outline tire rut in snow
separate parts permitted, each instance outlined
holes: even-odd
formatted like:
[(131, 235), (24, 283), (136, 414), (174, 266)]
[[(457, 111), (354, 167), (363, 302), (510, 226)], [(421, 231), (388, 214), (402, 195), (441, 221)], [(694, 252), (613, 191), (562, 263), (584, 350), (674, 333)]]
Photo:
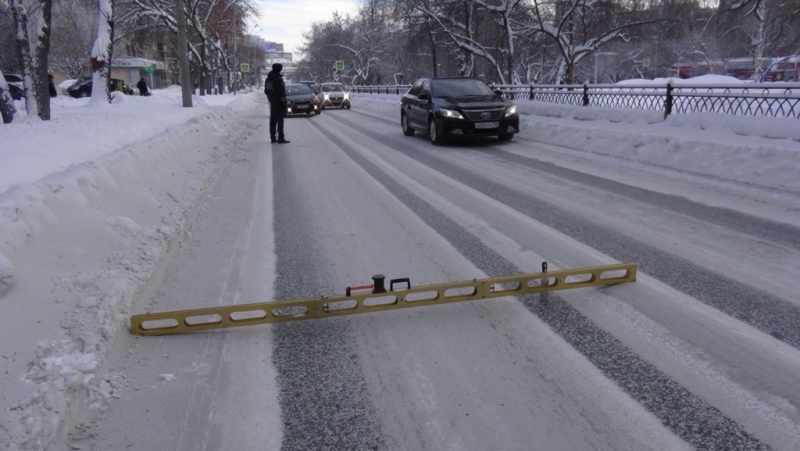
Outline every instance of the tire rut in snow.
[(800, 350), (800, 328), (795, 326), (800, 323), (800, 309), (786, 301), (734, 279), (723, 276), (687, 260), (621, 234), (607, 227), (595, 224), (557, 205), (533, 197), (528, 193), (516, 190), (495, 182), (477, 173), (456, 167), (427, 153), (410, 151), (399, 138), (383, 136), (358, 124), (342, 119), (338, 119), (365, 135), (377, 139), (401, 153), (502, 203), (570, 237), (623, 262), (628, 261), (636, 262), (640, 270), (677, 290), (744, 322)]
[[(357, 356), (355, 340), (347, 318), (332, 318), (320, 320), (279, 323), (273, 326), (274, 350), (272, 360), (276, 368), (284, 433), (282, 451), (332, 450), (374, 450), (385, 449), (384, 441)], [(324, 271), (314, 253), (313, 235), (298, 224), (311, 224), (312, 213), (304, 206), (303, 199), (293, 196), (298, 179), (292, 175), (288, 160), (291, 154), (284, 152), (273, 152), (274, 214), (276, 265), (276, 299), (315, 297), (327, 287), (317, 285), (324, 279)]]
[[(743, 427), (697, 396), (688, 391), (657, 368), (636, 354), (609, 333), (601, 329), (555, 294), (550, 293), (546, 302), (541, 302), (537, 296), (520, 297), (527, 308), (539, 317), (634, 399), (657, 417), (667, 429), (698, 449), (736, 451), (768, 450), (773, 449), (747, 432)], [(441, 235), (461, 254), (490, 277), (495, 277), (524, 272), (458, 224), (404, 187), (336, 136), (326, 133), (330, 140), (427, 224)], [(380, 141), (419, 160), (422, 155), (405, 150), (401, 140), (381, 135)], [(378, 134), (347, 120), (339, 119), (353, 129), (372, 137)], [(318, 123), (311, 124), (324, 133), (323, 129)], [(446, 174), (439, 163), (435, 168)]]
[(647, 189), (637, 187), (567, 168), (551, 163), (501, 150), (479, 151), (503, 160), (554, 176), (573, 181), (662, 209), (672, 211), (695, 219), (749, 235), (775, 243), (791, 247), (800, 250), (800, 228), (742, 213), (725, 208), (703, 205), (680, 196), (661, 193)]

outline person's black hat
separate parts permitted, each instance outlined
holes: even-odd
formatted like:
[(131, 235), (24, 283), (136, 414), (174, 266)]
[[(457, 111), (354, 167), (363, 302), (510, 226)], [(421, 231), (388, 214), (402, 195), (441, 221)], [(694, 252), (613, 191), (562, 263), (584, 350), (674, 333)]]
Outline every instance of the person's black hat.
[(274, 63), (272, 66), (273, 71), (278, 72), (280, 72), (281, 71), (283, 66), (279, 63)]

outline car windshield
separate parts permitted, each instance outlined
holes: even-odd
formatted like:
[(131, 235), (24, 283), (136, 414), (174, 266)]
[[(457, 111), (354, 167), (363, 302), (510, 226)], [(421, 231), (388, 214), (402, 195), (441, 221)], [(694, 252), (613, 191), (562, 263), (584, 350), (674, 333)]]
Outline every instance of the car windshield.
[(344, 92), (344, 88), (343, 85), (339, 84), (323, 84), (321, 87), (322, 92), (340, 91)]
[(307, 94), (311, 93), (310, 89), (305, 85), (299, 84), (295, 85), (287, 85), (286, 87), (286, 91), (287, 95), (298, 94)]
[(437, 97), (458, 97), (481, 96), (494, 96), (495, 94), (492, 89), (480, 80), (472, 79), (439, 79), (435, 80), (431, 80), (431, 90), (433, 95)]

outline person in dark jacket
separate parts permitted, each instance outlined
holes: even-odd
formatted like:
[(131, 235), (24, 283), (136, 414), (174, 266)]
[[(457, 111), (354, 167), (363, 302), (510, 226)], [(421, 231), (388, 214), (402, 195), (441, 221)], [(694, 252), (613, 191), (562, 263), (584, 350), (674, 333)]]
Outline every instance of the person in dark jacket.
[[(284, 130), (284, 119), (287, 107), (285, 85), (281, 73), (282, 69), (282, 65), (278, 63), (273, 63), (272, 70), (268, 74), (265, 83), (265, 92), (270, 103), (270, 137), (272, 143), (290, 143), (285, 139)], [(276, 130), (277, 132), (277, 140), (276, 137)]]
[(140, 78), (140, 80), (137, 84), (137, 88), (138, 88), (140, 92), (140, 96), (146, 96), (148, 92), (148, 88), (144, 78)]
[(57, 97), (58, 93), (53, 81), (54, 77), (53, 74), (48, 74), (48, 78), (49, 94), (51, 98), (56, 97)]

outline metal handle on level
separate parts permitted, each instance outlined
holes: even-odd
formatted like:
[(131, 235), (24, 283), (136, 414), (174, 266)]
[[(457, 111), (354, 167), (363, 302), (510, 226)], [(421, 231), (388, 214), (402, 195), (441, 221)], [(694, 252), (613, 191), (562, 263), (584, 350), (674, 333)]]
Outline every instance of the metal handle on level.
[(390, 290), (388, 291), (394, 291), (393, 287), (395, 283), (399, 284), (402, 283), (406, 283), (407, 285), (406, 290), (410, 289), (411, 287), (410, 282), (410, 278), (399, 278), (397, 279), (391, 279), (390, 284)]

